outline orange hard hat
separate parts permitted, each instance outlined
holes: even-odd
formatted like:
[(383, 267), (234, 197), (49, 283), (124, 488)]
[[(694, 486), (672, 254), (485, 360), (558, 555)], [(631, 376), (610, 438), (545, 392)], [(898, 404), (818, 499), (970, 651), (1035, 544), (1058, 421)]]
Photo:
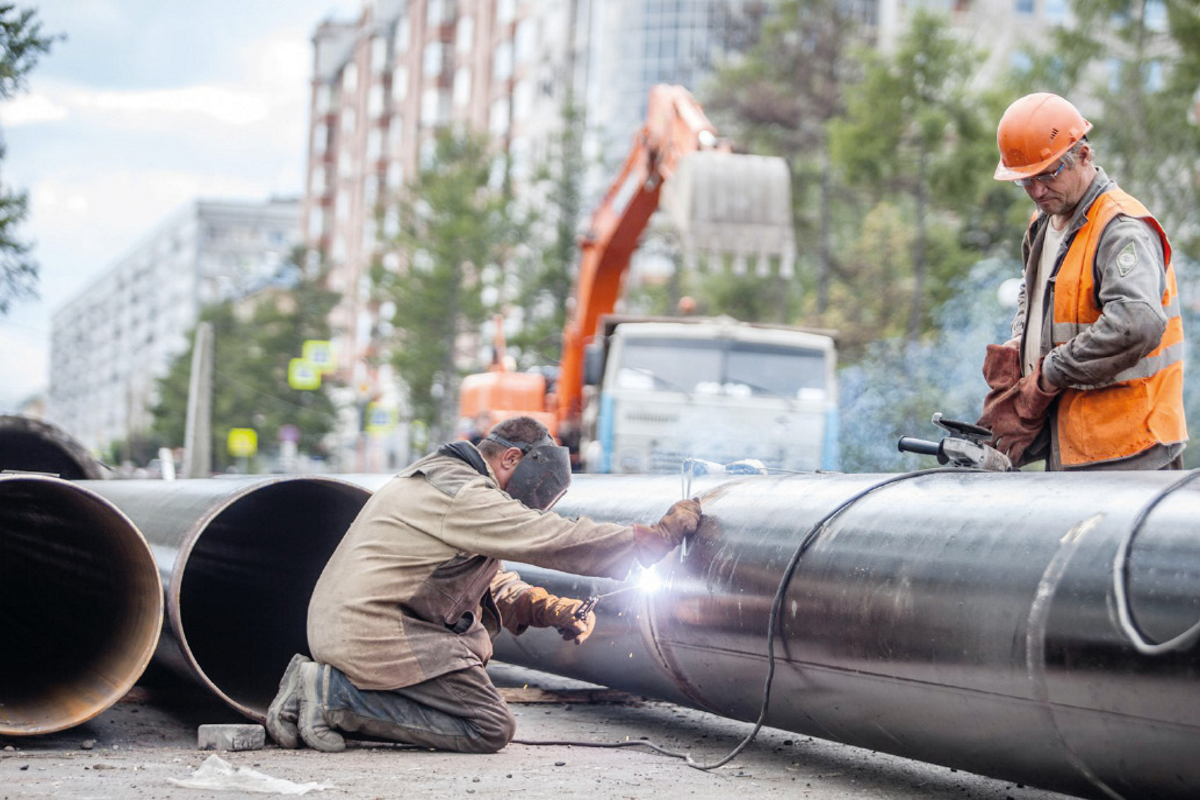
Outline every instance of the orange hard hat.
[(1040, 92), (1027, 95), (1012, 103), (1001, 118), (997, 131), (997, 141), (1001, 158), (993, 176), (996, 180), (1009, 181), (1030, 177), (1042, 172), (1065, 153), (1091, 130), (1092, 126), (1069, 101), (1053, 93)]

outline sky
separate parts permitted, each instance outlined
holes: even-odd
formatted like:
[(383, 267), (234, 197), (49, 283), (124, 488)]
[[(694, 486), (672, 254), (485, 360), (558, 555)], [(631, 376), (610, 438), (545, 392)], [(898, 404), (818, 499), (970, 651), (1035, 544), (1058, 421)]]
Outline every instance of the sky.
[(29, 193), (29, 214), (17, 235), (32, 244), (40, 267), (39, 300), (20, 300), (0, 321), (0, 413), (11, 413), (30, 395), (48, 390), (51, 316), (145, 238), (172, 213), (196, 198), (262, 200), (272, 195), (299, 196), (303, 190), (312, 33), (324, 19), (350, 20), (361, 11), (362, 0), (102, 0), (15, 0), (18, 8), (35, 8), (46, 34), (64, 34), (28, 77), (28, 92), (0, 104), (0, 131), (7, 151), (0, 165), (0, 182)]

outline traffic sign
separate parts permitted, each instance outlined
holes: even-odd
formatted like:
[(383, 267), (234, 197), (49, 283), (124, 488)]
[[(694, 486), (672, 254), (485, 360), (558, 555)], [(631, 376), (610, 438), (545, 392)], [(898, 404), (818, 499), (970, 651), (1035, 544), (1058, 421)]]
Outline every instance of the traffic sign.
[(321, 373), (330, 373), (336, 370), (336, 357), (331, 342), (326, 340), (306, 340), (303, 345), (302, 357)]
[(305, 359), (301, 358), (294, 358), (289, 361), (288, 374), (288, 382), (290, 387), (297, 390), (315, 390), (321, 387), (321, 371)]
[(251, 457), (257, 453), (257, 434), (255, 430), (250, 428), (231, 428), (227, 440), (227, 447), (229, 454), (235, 457)]

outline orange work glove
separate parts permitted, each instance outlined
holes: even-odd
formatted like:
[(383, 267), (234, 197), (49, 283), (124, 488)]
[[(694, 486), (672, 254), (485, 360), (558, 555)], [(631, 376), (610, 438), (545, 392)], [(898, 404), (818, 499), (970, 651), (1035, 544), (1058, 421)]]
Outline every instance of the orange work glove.
[(517, 597), (514, 603), (514, 608), (521, 622), (537, 627), (555, 627), (565, 640), (581, 644), (590, 636), (596, 622), (595, 612), (589, 612), (583, 620), (574, 618), (575, 612), (582, 606), (584, 601), (552, 595), (543, 588), (532, 586)]
[(648, 567), (659, 561), (675, 548), (685, 537), (693, 535), (698, 529), (702, 513), (699, 501), (694, 499), (687, 499), (676, 502), (656, 524), (649, 526), (637, 524), (633, 526), (638, 559), (642, 565)]

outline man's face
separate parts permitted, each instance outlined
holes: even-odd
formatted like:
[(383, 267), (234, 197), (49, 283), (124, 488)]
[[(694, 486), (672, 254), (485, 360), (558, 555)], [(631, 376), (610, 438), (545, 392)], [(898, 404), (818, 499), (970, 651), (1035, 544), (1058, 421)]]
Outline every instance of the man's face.
[(1056, 162), (1039, 177), (1055, 176), (1050, 180), (1032, 179), (1024, 189), (1042, 212), (1052, 216), (1068, 216), (1076, 207), (1086, 192), (1093, 176), (1088, 150), (1084, 148), (1080, 153), (1080, 158), (1074, 167), (1060, 167), (1062, 162)]

